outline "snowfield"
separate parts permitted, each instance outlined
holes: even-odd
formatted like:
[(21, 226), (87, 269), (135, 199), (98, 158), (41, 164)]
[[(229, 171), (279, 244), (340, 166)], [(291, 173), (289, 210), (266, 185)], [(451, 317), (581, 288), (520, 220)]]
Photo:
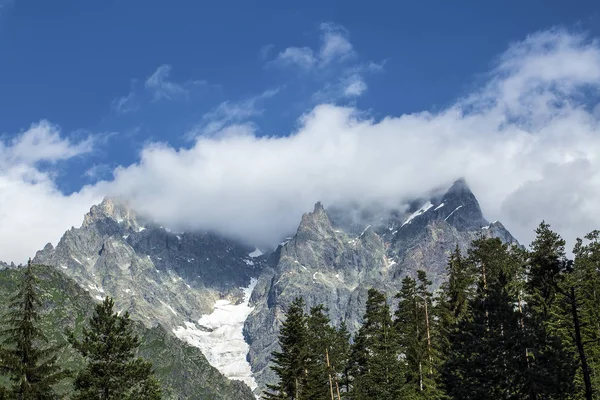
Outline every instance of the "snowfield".
[(250, 348), (244, 339), (242, 330), (245, 320), (254, 308), (249, 306), (250, 295), (257, 283), (257, 279), (252, 279), (250, 285), (244, 289), (244, 301), (236, 306), (227, 300), (218, 300), (215, 304), (213, 312), (208, 315), (203, 315), (196, 323), (190, 322), (185, 322), (185, 326), (179, 326), (172, 331), (179, 338), (200, 349), (206, 357), (210, 364), (216, 368), (228, 378), (244, 381), (253, 391), (258, 385), (252, 376), (251, 367), (246, 357)]

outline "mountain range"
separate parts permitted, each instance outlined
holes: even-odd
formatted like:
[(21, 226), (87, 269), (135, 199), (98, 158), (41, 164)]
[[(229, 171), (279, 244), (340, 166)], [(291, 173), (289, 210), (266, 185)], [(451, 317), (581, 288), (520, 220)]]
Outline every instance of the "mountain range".
[[(367, 208), (316, 204), (313, 210), (303, 215), (296, 232), (273, 249), (262, 249), (210, 232), (174, 232), (136, 213), (123, 201), (108, 198), (91, 208), (80, 227), (68, 230), (55, 246), (48, 244), (34, 256), (33, 263), (50, 266), (42, 271), (52, 295), (52, 301), (61, 309), (60, 326), (81, 324), (90, 305), (107, 295), (114, 298), (117, 309), (129, 311), (144, 338), (149, 338), (144, 352), (158, 366), (157, 374), (172, 399), (233, 398), (252, 398), (275, 378), (268, 365), (271, 352), (277, 349), (277, 335), (287, 306), (299, 295), (310, 305), (324, 304), (333, 323), (345, 321), (352, 333), (361, 325), (368, 288), (376, 288), (391, 296), (398, 292), (402, 278), (418, 269), (425, 270), (436, 286), (443, 282), (448, 254), (457, 246), (464, 251), (476, 237), (500, 237), (504, 242), (518, 243), (499, 221), (489, 223), (484, 217), (478, 202), (465, 181), (460, 179), (440, 194), (413, 201), (409, 208), (386, 209), (376, 213)], [(11, 292), (16, 267), (2, 264), (0, 274), (0, 292)], [(55, 329), (57, 341), (63, 340), (60, 329)]]

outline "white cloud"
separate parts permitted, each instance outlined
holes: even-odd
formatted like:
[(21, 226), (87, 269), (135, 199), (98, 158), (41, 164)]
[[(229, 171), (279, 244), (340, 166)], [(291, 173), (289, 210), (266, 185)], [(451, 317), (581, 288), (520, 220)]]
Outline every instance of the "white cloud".
[(58, 128), (45, 121), (41, 121), (40, 123), (32, 125), (28, 130), (10, 140), (4, 142), (0, 142), (0, 164), (4, 170), (16, 165), (24, 165), (30, 167), (39, 162), (44, 161), (52, 163), (70, 158), (91, 151), (93, 142), (91, 138), (75, 144), (66, 139), (61, 138)]
[(201, 80), (187, 81), (183, 83), (177, 83), (169, 79), (172, 69), (171, 65), (165, 64), (158, 67), (156, 71), (145, 81), (145, 88), (151, 92), (155, 101), (162, 99), (166, 99), (170, 100), (180, 98), (184, 98), (188, 96), (190, 92), (190, 88), (195, 85), (204, 85), (207, 83)]
[[(26, 162), (2, 172), (1, 186), (14, 188), (0, 190), (2, 209), (0, 238), (6, 243), (0, 258), (10, 259), (55, 238), (81, 216), (96, 193), (127, 196), (141, 212), (151, 215), (164, 225), (182, 229), (211, 229), (257, 244), (277, 244), (281, 237), (295, 230), (302, 214), (320, 199), (327, 205), (342, 201), (400, 204), (463, 176), (467, 179), (489, 219), (500, 219), (523, 243), (531, 240), (534, 227), (544, 218), (569, 240), (600, 226), (600, 116), (597, 112), (600, 89), (600, 45), (583, 37), (556, 29), (530, 36), (501, 55), (484, 86), (444, 110), (372, 119), (360, 109), (320, 104), (299, 120), (295, 131), (284, 137), (257, 137), (251, 125), (227, 126), (213, 135), (199, 136), (191, 148), (178, 149), (154, 142), (142, 150), (139, 163), (114, 170), (114, 181), (102, 183), (67, 197), (58, 192), (49, 177)], [(72, 149), (78, 145), (43, 139), (55, 150), (33, 150), (31, 159), (68, 157), (82, 152)], [(219, 111), (224, 115), (244, 115), (243, 108), (228, 106)], [(19, 147), (16, 142), (2, 148), (16, 160), (27, 152), (6, 150)], [(38, 178), (31, 184), (23, 170)], [(11, 236), (16, 229), (20, 236)]]
[(203, 121), (186, 134), (187, 137), (193, 138), (200, 134), (213, 134), (221, 130), (226, 126), (232, 123), (240, 123), (254, 116), (261, 115), (264, 110), (259, 107), (259, 103), (266, 99), (274, 96), (279, 92), (280, 88), (267, 90), (259, 95), (237, 102), (225, 101), (221, 103), (215, 108), (203, 116)]
[(56, 163), (92, 151), (92, 139), (76, 143), (62, 137), (57, 127), (42, 121), (12, 139), (0, 142), (0, 244), (0, 259), (5, 261), (24, 262), (49, 241), (56, 243), (64, 231), (72, 225), (79, 225), (87, 208), (102, 197), (95, 196), (91, 188), (86, 188), (77, 193), (66, 196), (57, 189), (52, 170), (38, 168), (38, 163)]
[(570, 239), (600, 225), (600, 124), (597, 116), (580, 102), (582, 93), (598, 93), (600, 78), (600, 49), (596, 43), (563, 31), (551, 31), (533, 35), (512, 47), (499, 59), (485, 87), (437, 114), (426, 112), (374, 120), (366, 118), (360, 110), (321, 104), (301, 119), (297, 130), (287, 137), (255, 137), (250, 126), (230, 127), (219, 135), (199, 138), (191, 149), (175, 149), (165, 145), (152, 145), (143, 150), (139, 164), (118, 169), (110, 190), (131, 197), (139, 208), (164, 222), (185, 228), (214, 229), (225, 234), (238, 236), (255, 243), (277, 243), (280, 237), (294, 230), (302, 213), (310, 209), (314, 201), (321, 200), (328, 204), (348, 200), (396, 203), (420, 196), (430, 189), (450, 184), (456, 177), (464, 176), (471, 185), (489, 218), (503, 220), (521, 240), (528, 241), (536, 224), (544, 218)]
[(348, 38), (349, 35), (346, 29), (340, 25), (329, 23), (323, 23), (320, 25), (321, 39), (321, 44), (319, 50), (315, 51), (309, 47), (289, 47), (280, 52), (275, 59), (271, 62), (281, 66), (297, 66), (305, 70), (310, 70), (317, 67), (323, 68), (335, 61), (343, 61), (355, 55), (353, 47)]
[(366, 92), (368, 86), (365, 80), (366, 75), (383, 71), (383, 63), (368, 62), (364, 63), (356, 61), (356, 53), (349, 39), (349, 33), (343, 26), (331, 23), (322, 23), (319, 28), (320, 34), (320, 44), (318, 48), (312, 49), (308, 47), (289, 47), (280, 52), (275, 59), (266, 65), (277, 65), (283, 67), (295, 66), (306, 72), (312, 72), (310, 76), (316, 80), (322, 87), (312, 95), (313, 100), (319, 102), (335, 103), (339, 100), (353, 99), (360, 96)]
[(136, 102), (136, 97), (134, 91), (131, 91), (128, 95), (124, 96), (114, 99), (111, 104), (111, 108), (119, 114), (125, 114), (139, 109), (139, 105), (137, 101)]
[(319, 54), (321, 63), (327, 64), (335, 60), (342, 60), (350, 57), (354, 55), (353, 47), (348, 38), (348, 33), (346, 29), (339, 25), (331, 23), (323, 23), (320, 27), (322, 34), (322, 43)]
[(357, 74), (351, 76), (347, 79), (345, 83), (344, 94), (347, 97), (354, 97), (359, 96), (364, 93), (367, 89), (367, 85), (361, 76)]
[(286, 66), (290, 65), (294, 65), (302, 68), (308, 70), (315, 66), (317, 61), (311, 48), (305, 47), (289, 47), (279, 53), (277, 57), (274, 61), (277, 64)]

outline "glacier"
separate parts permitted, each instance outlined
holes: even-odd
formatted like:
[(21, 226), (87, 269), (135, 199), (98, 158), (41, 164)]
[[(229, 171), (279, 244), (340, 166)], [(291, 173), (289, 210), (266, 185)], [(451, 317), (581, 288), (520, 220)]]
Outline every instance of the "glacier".
[(247, 384), (252, 390), (256, 389), (257, 384), (252, 375), (251, 367), (247, 359), (247, 355), (249, 351), (249, 346), (246, 342), (243, 335), (243, 328), (246, 318), (255, 308), (249, 304), (251, 294), (257, 283), (257, 279), (251, 279), (249, 286), (243, 289), (245, 299), (239, 304), (233, 304), (228, 300), (217, 300), (212, 313), (201, 317), (196, 323), (187, 321), (184, 326), (179, 326), (172, 330), (177, 337), (202, 351), (211, 365), (218, 369), (227, 378), (240, 380)]

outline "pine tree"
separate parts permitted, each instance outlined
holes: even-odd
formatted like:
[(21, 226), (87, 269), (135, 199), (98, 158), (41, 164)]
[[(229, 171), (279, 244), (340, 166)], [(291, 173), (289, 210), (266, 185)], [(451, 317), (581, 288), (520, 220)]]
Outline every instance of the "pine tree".
[(369, 289), (364, 322), (356, 336), (351, 355), (352, 375), (352, 381), (351, 398), (357, 400), (377, 399), (384, 400), (391, 400), (401, 398), (406, 395), (404, 365), (400, 358), (400, 350), (398, 338), (394, 328), (389, 306), (384, 295), (374, 289)]
[(432, 294), (429, 290), (431, 283), (424, 271), (418, 270), (417, 275), (418, 282), (408, 276), (403, 279), (401, 290), (397, 295), (399, 302), (395, 315), (394, 325), (397, 332), (402, 354), (404, 355), (407, 365), (406, 377), (408, 386), (413, 393), (413, 398), (432, 399), (440, 398), (442, 392), (437, 388), (438, 357), (437, 344), (434, 337), (434, 329), (432, 309)]
[(69, 374), (57, 365), (57, 357), (58, 346), (48, 346), (49, 341), (39, 326), (41, 316), (39, 310), (42, 304), (33, 265), (29, 260), (17, 293), (11, 300), (8, 313), (4, 316), (3, 320), (7, 327), (1, 331), (2, 340), (0, 350), (0, 371), (8, 375), (13, 383), (8, 397), (20, 400), (57, 399), (53, 387)]
[(349, 364), (350, 352), (350, 340), (351, 336), (344, 320), (336, 330), (330, 357), (331, 368), (337, 373), (334, 377), (334, 381), (336, 392), (336, 399), (341, 400), (343, 396), (347, 394), (349, 390), (349, 380), (350, 368)]
[(569, 315), (561, 306), (561, 287), (570, 264), (564, 250), (565, 242), (559, 235), (551, 231), (549, 225), (542, 222), (536, 230), (536, 237), (527, 256), (528, 260), (525, 271), (527, 276), (524, 294), (524, 317), (521, 322), (527, 341), (526, 355), (527, 359), (526, 383), (528, 399), (562, 399), (573, 392), (574, 367), (573, 352), (569, 351), (571, 340), (565, 333), (564, 327)]
[(476, 270), (470, 262), (464, 258), (457, 246), (450, 256), (447, 266), (447, 278), (441, 286), (439, 295), (436, 300), (435, 311), (435, 315), (437, 316), (436, 327), (434, 331), (435, 340), (438, 344), (440, 352), (442, 356), (448, 352), (450, 344), (449, 339), (451, 335), (457, 328), (459, 323), (470, 317), (470, 311), (469, 306), (475, 295)]
[(112, 299), (108, 297), (100, 304), (96, 305), (94, 314), (89, 321), (89, 328), (84, 328), (81, 339), (76, 338), (73, 332), (68, 332), (69, 342), (86, 359), (86, 364), (76, 377), (74, 383), (75, 394), (72, 399), (79, 400), (122, 400), (152, 400), (161, 398), (161, 390), (157, 380), (153, 375), (152, 364), (144, 359), (136, 357), (136, 352), (140, 344), (140, 338), (135, 334), (131, 319), (126, 311), (122, 316), (113, 311), (114, 303)]
[(469, 301), (470, 317), (462, 319), (458, 326), (450, 335), (450, 349), (444, 368), (443, 375), (447, 393), (454, 399), (526, 399), (524, 377), (527, 365), (524, 334), (520, 324), (521, 316), (517, 306), (522, 283), (519, 278), (523, 263), (521, 252), (511, 248), (497, 239), (480, 239), (474, 241), (469, 253), (469, 263), (476, 267), (478, 272), (475, 297)]
[(262, 398), (270, 400), (302, 400), (303, 391), (307, 378), (307, 365), (309, 358), (308, 343), (307, 317), (304, 311), (305, 302), (300, 298), (296, 298), (289, 307), (286, 314), (286, 318), (280, 330), (279, 337), (279, 343), (281, 351), (272, 353), (271, 363), (275, 364), (271, 367), (278, 377), (278, 383), (274, 385), (267, 385), (268, 390)]
[(593, 231), (584, 237), (585, 241), (578, 239), (573, 251), (575, 258), (572, 271), (566, 282), (566, 297), (571, 309), (572, 327), (572, 335), (577, 350), (580, 376), (580, 381), (583, 381), (583, 391), (586, 399), (597, 398), (600, 385), (600, 244), (600, 231)]
[(422, 306), (419, 301), (417, 294), (417, 285), (414, 279), (407, 275), (403, 280), (401, 290), (396, 296), (399, 301), (398, 307), (395, 313), (395, 318), (394, 325), (397, 332), (400, 346), (400, 350), (404, 356), (407, 364), (406, 376), (407, 384), (414, 393), (419, 393), (424, 391), (424, 377), (427, 369), (426, 362), (425, 326), (422, 317)]
[(330, 356), (334, 343), (336, 331), (330, 324), (330, 320), (325, 313), (327, 311), (322, 304), (310, 309), (310, 313), (307, 319), (308, 349), (308, 356), (306, 369), (307, 373), (306, 385), (303, 392), (303, 399), (320, 400), (334, 399), (335, 395), (334, 378), (337, 372), (332, 368)]

